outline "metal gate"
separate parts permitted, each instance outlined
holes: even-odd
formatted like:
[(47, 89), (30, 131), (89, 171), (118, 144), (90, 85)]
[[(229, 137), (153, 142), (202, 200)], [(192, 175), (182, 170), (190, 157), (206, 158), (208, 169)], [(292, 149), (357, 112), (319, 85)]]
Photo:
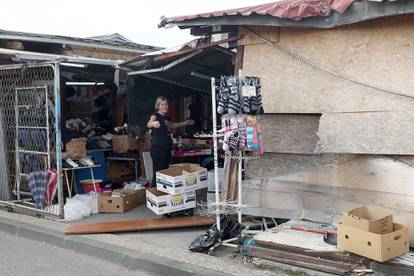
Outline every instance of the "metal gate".
[(44, 215), (49, 214), (63, 216), (63, 197), (61, 171), (60, 112), (60, 81), (59, 64), (18, 64), (20, 65), (0, 66), (0, 205), (10, 210), (24, 210), (37, 215)]

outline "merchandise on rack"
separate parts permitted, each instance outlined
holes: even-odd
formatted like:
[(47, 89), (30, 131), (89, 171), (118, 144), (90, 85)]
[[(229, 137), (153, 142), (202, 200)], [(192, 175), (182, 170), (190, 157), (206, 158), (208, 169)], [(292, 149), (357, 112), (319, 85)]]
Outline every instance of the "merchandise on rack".
[(263, 154), (264, 147), (261, 130), (260, 123), (260, 117), (257, 115), (246, 115), (240, 114), (234, 116), (226, 115), (222, 116), (222, 129), (218, 132), (222, 132), (224, 135), (222, 142), (222, 146), (224, 151), (246, 151), (250, 152), (254, 155), (259, 155)]
[(261, 86), (260, 79), (256, 77), (240, 77), (230, 76), (226, 77), (222, 76), (220, 83), (220, 90), (218, 97), (217, 112), (221, 115), (227, 114), (231, 115), (242, 114), (262, 114), (263, 110), (261, 92)]

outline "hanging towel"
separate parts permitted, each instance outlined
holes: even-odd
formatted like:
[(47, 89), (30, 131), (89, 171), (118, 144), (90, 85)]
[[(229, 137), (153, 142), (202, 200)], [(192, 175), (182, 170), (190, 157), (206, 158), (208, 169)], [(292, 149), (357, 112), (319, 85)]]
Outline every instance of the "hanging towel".
[(53, 170), (48, 170), (47, 183), (45, 195), (45, 203), (49, 206), (51, 206), (53, 202), (54, 197), (56, 196), (57, 190), (57, 174), (55, 169), (51, 169)]
[(33, 172), (29, 174), (28, 178), (28, 182), (33, 198), (35, 204), (38, 209), (43, 209), (45, 206), (45, 195), (48, 178), (48, 173), (45, 171), (36, 171), (38, 172)]

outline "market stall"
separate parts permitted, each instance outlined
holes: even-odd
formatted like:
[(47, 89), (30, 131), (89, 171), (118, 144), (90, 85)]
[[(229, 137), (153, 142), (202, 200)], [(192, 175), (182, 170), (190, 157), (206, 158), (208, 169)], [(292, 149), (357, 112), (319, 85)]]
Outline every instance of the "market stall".
[[(154, 110), (155, 99), (160, 96), (166, 96), (169, 100), (171, 121), (175, 122), (193, 120), (194, 124), (174, 129), (172, 133), (172, 161), (169, 169), (157, 173), (156, 187), (146, 190), (146, 205), (157, 215), (165, 214), (172, 215), (178, 212), (182, 214), (193, 214), (198, 204), (207, 201), (207, 190), (208, 184), (214, 191), (214, 182), (207, 176), (212, 176), (213, 162), (213, 127), (210, 76), (218, 77), (232, 74), (234, 70), (233, 64), (235, 53), (219, 45), (233, 40), (226, 39), (215, 43), (200, 39), (180, 46), (174, 50), (166, 49), (162, 51), (150, 53), (120, 64), (121, 74), (119, 88), (124, 93), (121, 98), (118, 90), (113, 90), (103, 84), (90, 87), (78, 86), (67, 87), (69, 100), (76, 98), (73, 109), (69, 108), (66, 126), (69, 131), (78, 130), (82, 137), (72, 136), (72, 142), (86, 137), (86, 155), (92, 157), (94, 164), (99, 163), (99, 167), (83, 171), (75, 174), (77, 192), (92, 191), (103, 192), (112, 188), (113, 192), (108, 198), (99, 197), (98, 212), (123, 213), (112, 208), (106, 208), (109, 203), (118, 202), (117, 198), (121, 197), (124, 201), (128, 199), (127, 191), (136, 193), (139, 198), (151, 182), (154, 175), (149, 152), (151, 136), (147, 123)], [(184, 190), (179, 188), (181, 182), (195, 183)], [(129, 200), (135, 202), (136, 206), (144, 204), (145, 200)], [(125, 212), (132, 208), (120, 208)], [(71, 152), (66, 151), (66, 155), (70, 157)], [(178, 183), (176, 188), (174, 178)], [(83, 119), (78, 118), (83, 114)]]

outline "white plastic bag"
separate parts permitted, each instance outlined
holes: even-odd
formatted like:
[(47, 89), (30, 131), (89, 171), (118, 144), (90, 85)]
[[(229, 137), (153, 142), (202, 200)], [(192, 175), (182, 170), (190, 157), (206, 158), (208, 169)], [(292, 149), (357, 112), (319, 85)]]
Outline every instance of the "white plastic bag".
[(64, 209), (65, 221), (74, 221), (79, 220), (90, 215), (91, 213), (91, 208), (88, 204), (87, 202), (78, 199), (72, 198), (67, 198), (66, 204), (64, 205)]
[(91, 210), (91, 214), (97, 214), (98, 212), (98, 197), (99, 195), (93, 191), (85, 194), (78, 194), (73, 197), (73, 199), (79, 200), (84, 202), (88, 204), (90, 206)]

